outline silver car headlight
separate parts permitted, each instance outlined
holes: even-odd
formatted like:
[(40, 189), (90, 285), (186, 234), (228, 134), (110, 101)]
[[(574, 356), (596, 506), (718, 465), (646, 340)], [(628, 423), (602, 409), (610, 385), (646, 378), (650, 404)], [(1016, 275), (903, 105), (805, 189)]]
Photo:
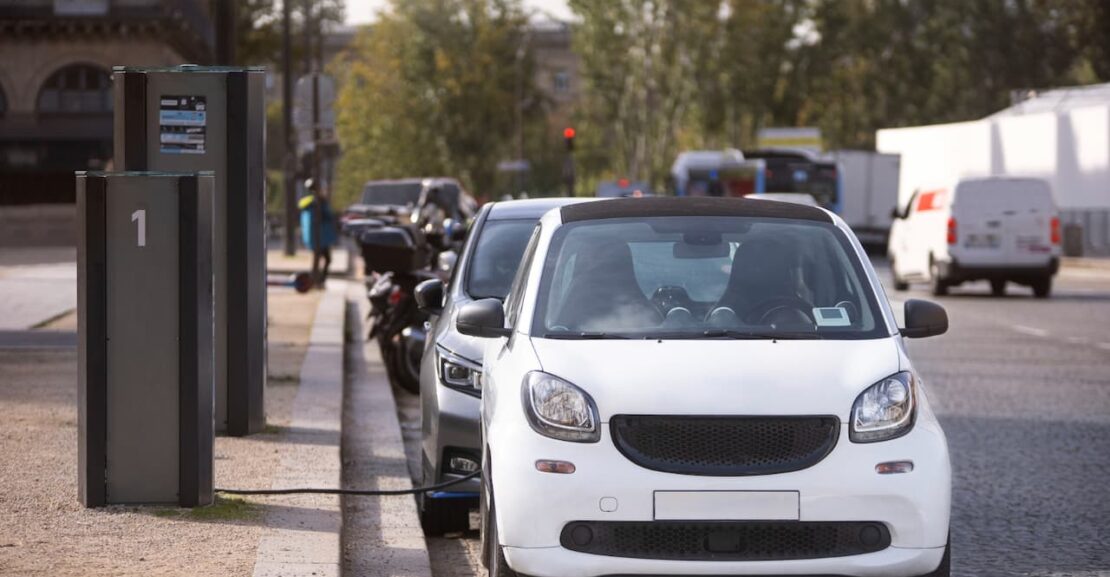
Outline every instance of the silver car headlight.
[(900, 372), (884, 379), (866, 389), (857, 397), (852, 408), (850, 419), (850, 441), (858, 443), (877, 442), (896, 438), (909, 432), (914, 424), (916, 407), (916, 378), (909, 372)]
[(437, 347), (437, 361), (440, 379), (445, 386), (477, 397), (481, 396), (481, 383), (482, 369), (480, 364), (449, 352), (441, 347)]
[(525, 411), (529, 423), (536, 432), (555, 439), (576, 442), (596, 442), (600, 440), (600, 428), (597, 408), (594, 402), (587, 393), (578, 387), (564, 380), (549, 374), (533, 370), (526, 375), (522, 389), (522, 397)]

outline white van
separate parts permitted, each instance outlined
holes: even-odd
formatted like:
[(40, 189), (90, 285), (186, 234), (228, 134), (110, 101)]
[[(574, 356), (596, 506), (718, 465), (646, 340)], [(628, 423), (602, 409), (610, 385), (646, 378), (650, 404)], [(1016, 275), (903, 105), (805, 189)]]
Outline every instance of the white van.
[(934, 294), (945, 295), (950, 287), (966, 281), (990, 280), (993, 295), (1004, 295), (1007, 281), (1031, 286), (1036, 297), (1046, 298), (1051, 290), (1052, 279), (1059, 267), (1061, 232), (1058, 214), (1049, 185), (1043, 180), (1027, 178), (989, 177), (960, 180), (952, 186), (917, 189), (903, 209), (895, 215), (888, 246), (895, 289), (906, 290), (910, 282), (925, 281), (932, 283)]

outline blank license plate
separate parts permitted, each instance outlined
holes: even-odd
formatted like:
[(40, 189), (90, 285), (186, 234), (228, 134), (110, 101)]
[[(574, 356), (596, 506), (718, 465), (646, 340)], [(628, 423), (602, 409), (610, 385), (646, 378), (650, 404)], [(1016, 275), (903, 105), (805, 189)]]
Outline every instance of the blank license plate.
[(998, 248), (1000, 244), (998, 236), (991, 234), (971, 234), (966, 237), (965, 246), (969, 248)]
[(799, 507), (800, 498), (798, 491), (698, 491), (694, 492), (672, 491), (656, 491), (654, 495), (654, 519), (659, 520), (798, 520), (800, 516)]

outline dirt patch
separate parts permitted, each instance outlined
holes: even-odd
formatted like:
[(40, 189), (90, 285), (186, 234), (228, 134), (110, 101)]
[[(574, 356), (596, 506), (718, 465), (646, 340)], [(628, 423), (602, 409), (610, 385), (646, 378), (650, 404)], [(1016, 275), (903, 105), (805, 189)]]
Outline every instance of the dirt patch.
[[(0, 575), (36, 576), (119, 575), (165, 576), (188, 575), (249, 575), (253, 569), (258, 539), (269, 507), (264, 501), (247, 498), (220, 498), (214, 507), (196, 511), (167, 507), (115, 506), (91, 510), (83, 508), (77, 500), (77, 360), (75, 350), (29, 351), (0, 351), (0, 461)], [(287, 426), (319, 294), (299, 295), (285, 289), (270, 291), (269, 368), (272, 379), (266, 391), (267, 430), (247, 438), (218, 437), (215, 449), (216, 486), (269, 488), (278, 465), (278, 442), (282, 428)]]

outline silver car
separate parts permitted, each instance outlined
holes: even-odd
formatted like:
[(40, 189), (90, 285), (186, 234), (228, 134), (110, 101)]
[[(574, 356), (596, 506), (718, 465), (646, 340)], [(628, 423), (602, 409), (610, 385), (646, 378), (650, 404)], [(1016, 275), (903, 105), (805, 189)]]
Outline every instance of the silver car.
[[(461, 306), (474, 300), (493, 297), (504, 300), (538, 219), (549, 210), (589, 199), (549, 198), (489, 203), (483, 206), (473, 223), (461, 255), (446, 286), (437, 280), (427, 281), (417, 288), (416, 301), (431, 314), (431, 325), (420, 369), (420, 393), (422, 408), (422, 485), (427, 486), (459, 478), (480, 468), (481, 445), (479, 425), (481, 353), (482, 340), (460, 334), (456, 329), (454, 318)], [(469, 510), (478, 504), (479, 481), (472, 479), (441, 491), (426, 493), (418, 498), (422, 524), (426, 534), (433, 535), (468, 530)]]

